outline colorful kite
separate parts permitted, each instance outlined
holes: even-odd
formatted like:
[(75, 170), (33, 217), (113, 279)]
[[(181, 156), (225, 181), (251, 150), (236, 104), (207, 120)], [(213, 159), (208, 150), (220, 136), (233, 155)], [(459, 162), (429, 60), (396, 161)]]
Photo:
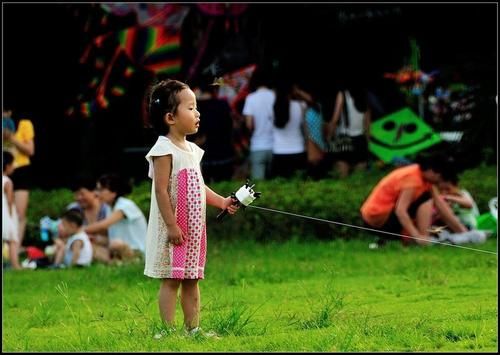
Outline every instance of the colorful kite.
[(181, 64), (180, 53), (180, 34), (173, 35), (166, 31), (165, 27), (156, 26), (158, 27), (136, 27), (124, 30), (119, 32), (115, 35), (119, 43), (119, 50), (123, 51), (131, 60), (135, 64), (139, 67), (157, 74), (162, 73), (170, 74), (179, 72)]
[(213, 85), (218, 85), (219, 87), (218, 97), (227, 100), (233, 112), (233, 135), (232, 139), (237, 161), (242, 163), (246, 159), (249, 151), (250, 137), (250, 133), (246, 127), (245, 121), (241, 115), (238, 108), (244, 101), (249, 92), (249, 82), (251, 77), (257, 66), (252, 64), (226, 74), (221, 77), (214, 79)]
[[(67, 115), (72, 115), (78, 112), (84, 117), (89, 117), (98, 110), (108, 108), (113, 97), (125, 96), (129, 80), (137, 70), (150, 72), (155, 75), (162, 74), (175, 74), (181, 71), (180, 36), (180, 27), (190, 7), (176, 5), (130, 4), (106, 4), (101, 7), (113, 14), (125, 15), (132, 11), (142, 11), (142, 17), (137, 18), (139, 22), (145, 24), (96, 36), (87, 47), (80, 59), (81, 64), (90, 65), (94, 72), (84, 90), (79, 96), (77, 104), (67, 109)], [(153, 23), (158, 25), (148, 25)]]
[(179, 32), (184, 19), (189, 11), (189, 7), (184, 5), (163, 3), (105, 3), (100, 5), (106, 12), (118, 16), (126, 16), (132, 13), (136, 14), (138, 26), (164, 26), (171, 32)]
[(384, 162), (389, 163), (425, 149), (441, 141), (440, 135), (436, 133), (408, 107), (401, 110), (379, 119), (371, 124), (370, 135), (369, 149)]
[(426, 73), (420, 70), (415, 70), (410, 66), (406, 66), (401, 69), (395, 73), (385, 73), (383, 78), (387, 78), (395, 80), (399, 84), (406, 84), (406, 85), (419, 83), (424, 84), (430, 83), (439, 72), (439, 71), (435, 70), (429, 73)]
[(245, 12), (248, 8), (248, 4), (244, 4), (216, 3), (201, 3), (196, 5), (202, 12), (208, 15), (215, 16), (230, 16), (235, 17), (239, 16)]
[(224, 75), (220, 78), (216, 78), (215, 83), (220, 86), (218, 94), (219, 98), (222, 98), (227, 100), (234, 110), (234, 105), (240, 98), (241, 94), (248, 94), (248, 85), (251, 77), (256, 68), (256, 64), (252, 64), (239, 69)]

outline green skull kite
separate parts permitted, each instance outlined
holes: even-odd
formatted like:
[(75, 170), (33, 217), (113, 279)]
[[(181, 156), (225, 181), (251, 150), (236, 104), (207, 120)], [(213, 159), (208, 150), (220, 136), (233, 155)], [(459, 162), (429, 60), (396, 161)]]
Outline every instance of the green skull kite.
[(392, 162), (396, 158), (400, 158), (418, 152), (431, 146), (441, 141), (440, 136), (436, 133), (408, 107), (377, 120), (371, 124), (369, 150), (386, 163)]

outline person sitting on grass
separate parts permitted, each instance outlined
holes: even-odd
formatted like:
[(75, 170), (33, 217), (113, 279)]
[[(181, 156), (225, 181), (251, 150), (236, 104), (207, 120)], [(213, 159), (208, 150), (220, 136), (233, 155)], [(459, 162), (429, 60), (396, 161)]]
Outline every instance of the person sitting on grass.
[[(459, 187), (459, 180), (457, 174), (446, 181), (441, 182), (438, 186), (442, 197), (448, 203), (459, 220), (470, 230), (477, 229), (477, 218), (479, 215), (479, 210), (471, 194), (466, 190)], [(439, 224), (441, 217), (436, 209), (433, 220), (433, 224)]]
[(147, 223), (144, 215), (134, 201), (124, 197), (131, 192), (132, 188), (130, 184), (126, 183), (121, 177), (115, 174), (105, 174), (98, 179), (96, 190), (101, 201), (111, 206), (112, 210), (110, 215), (104, 219), (90, 224), (83, 229), (88, 233), (102, 233), (107, 230), (109, 239), (109, 260), (130, 260), (139, 255), (143, 255), (145, 251), (145, 244), (147, 228)]
[[(75, 201), (68, 205), (66, 209), (77, 209), (83, 214), (83, 225), (84, 227), (90, 224), (106, 219), (111, 213), (111, 209), (109, 205), (100, 200), (96, 192), (96, 179), (80, 177), (72, 186), (72, 190), (74, 194)], [(108, 231), (105, 229), (95, 233), (88, 233), (93, 249), (93, 260), (108, 263), (109, 261), (109, 246)]]
[(75, 209), (72, 209), (65, 211), (61, 217), (61, 224), (63, 231), (64, 229), (63, 237), (56, 239), (55, 246), (55, 255), (54, 266), (55, 268), (77, 266), (81, 267), (90, 265), (92, 261), (92, 246), (89, 238), (83, 229), (83, 217), (80, 211)]
[(471, 243), (483, 243), (492, 232), (484, 230), (478, 230), (477, 225), (477, 218), (479, 215), (479, 210), (474, 200), (469, 192), (458, 185), (458, 176), (451, 176), (447, 181), (441, 182), (438, 186), (442, 197), (450, 206), (453, 212), (464, 226), (468, 229), (466, 232), (458, 233), (453, 233), (449, 231), (437, 208), (433, 208), (432, 223), (434, 225), (433, 232), (437, 241), (448, 242), (457, 245)]

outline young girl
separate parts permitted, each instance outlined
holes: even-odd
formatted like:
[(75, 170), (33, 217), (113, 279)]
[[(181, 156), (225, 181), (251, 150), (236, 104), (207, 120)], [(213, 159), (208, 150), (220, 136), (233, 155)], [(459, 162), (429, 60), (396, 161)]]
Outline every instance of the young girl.
[(173, 329), (178, 289), (181, 285), (180, 299), (184, 317), (184, 326), (191, 335), (199, 332), (200, 297), (198, 280), (204, 278), (204, 269), (206, 258), (206, 234), (205, 215), (206, 203), (221, 209), (227, 209), (230, 214), (234, 214), (237, 209), (233, 204), (231, 197), (224, 198), (205, 185), (200, 169), (200, 163), (204, 152), (195, 144), (186, 140), (186, 136), (197, 132), (200, 122), (200, 114), (197, 110), (196, 96), (187, 84), (174, 80), (167, 80), (159, 83), (152, 88), (149, 100), (149, 118), (152, 125), (159, 135), (158, 139), (146, 156), (149, 163), (149, 176), (152, 180), (151, 204), (146, 244), (145, 266), (144, 275), (161, 279), (159, 298), (159, 307), (160, 315), (164, 323)]
[(2, 191), (2, 240), (6, 242), (8, 247), (10, 261), (13, 269), (21, 269), (18, 259), (18, 219), (14, 201), (13, 184), (8, 175), (12, 174), (14, 167), (14, 160), (13, 155), (9, 152), (3, 150), (3, 175), (2, 180), (3, 184)]

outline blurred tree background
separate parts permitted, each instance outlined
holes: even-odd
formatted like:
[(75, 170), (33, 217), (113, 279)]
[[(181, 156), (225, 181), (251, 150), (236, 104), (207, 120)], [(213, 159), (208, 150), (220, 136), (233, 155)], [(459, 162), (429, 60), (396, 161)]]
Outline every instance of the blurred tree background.
[[(405, 105), (404, 98), (383, 76), (386, 72), (396, 72), (412, 57), (410, 39), (415, 39), (419, 47), (421, 69), (426, 72), (440, 70), (440, 80), (448, 82), (455, 80), (477, 89), (474, 93), (476, 105), (471, 119), (463, 127), (468, 133), (459, 150), (470, 166), (484, 162), (497, 164), (497, 112), (495, 102), (497, 91), (497, 3), (465, 4), (303, 4), (292, 3), (215, 5), (204, 7), (199, 4), (182, 4), (170, 18), (179, 24), (180, 45), (176, 54), (181, 66), (176, 71), (155, 73), (135, 67), (123, 56), (116, 61), (108, 81), (116, 84), (101, 107), (95, 106), (90, 117), (71, 114), (71, 110), (89, 87), (102, 80), (113, 53), (105, 44), (95, 55), (95, 65), (80, 63), (89, 45), (98, 36), (127, 29), (142, 21), (137, 13), (113, 10), (103, 4), (10, 3), (2, 5), (3, 106), (13, 107), (16, 115), (33, 119), (36, 132), (36, 155), (33, 161), (39, 187), (44, 189), (67, 186), (75, 175), (96, 175), (108, 171), (119, 171), (139, 181), (146, 178), (145, 150), (155, 139), (143, 124), (143, 98), (148, 86), (156, 78), (171, 77), (192, 82), (202, 75), (216, 76), (252, 63), (275, 68), (305, 85), (318, 85), (327, 96), (343, 82), (361, 78), (376, 92), (388, 110), (395, 110)], [(126, 78), (115, 73), (119, 70), (127, 74)]]

